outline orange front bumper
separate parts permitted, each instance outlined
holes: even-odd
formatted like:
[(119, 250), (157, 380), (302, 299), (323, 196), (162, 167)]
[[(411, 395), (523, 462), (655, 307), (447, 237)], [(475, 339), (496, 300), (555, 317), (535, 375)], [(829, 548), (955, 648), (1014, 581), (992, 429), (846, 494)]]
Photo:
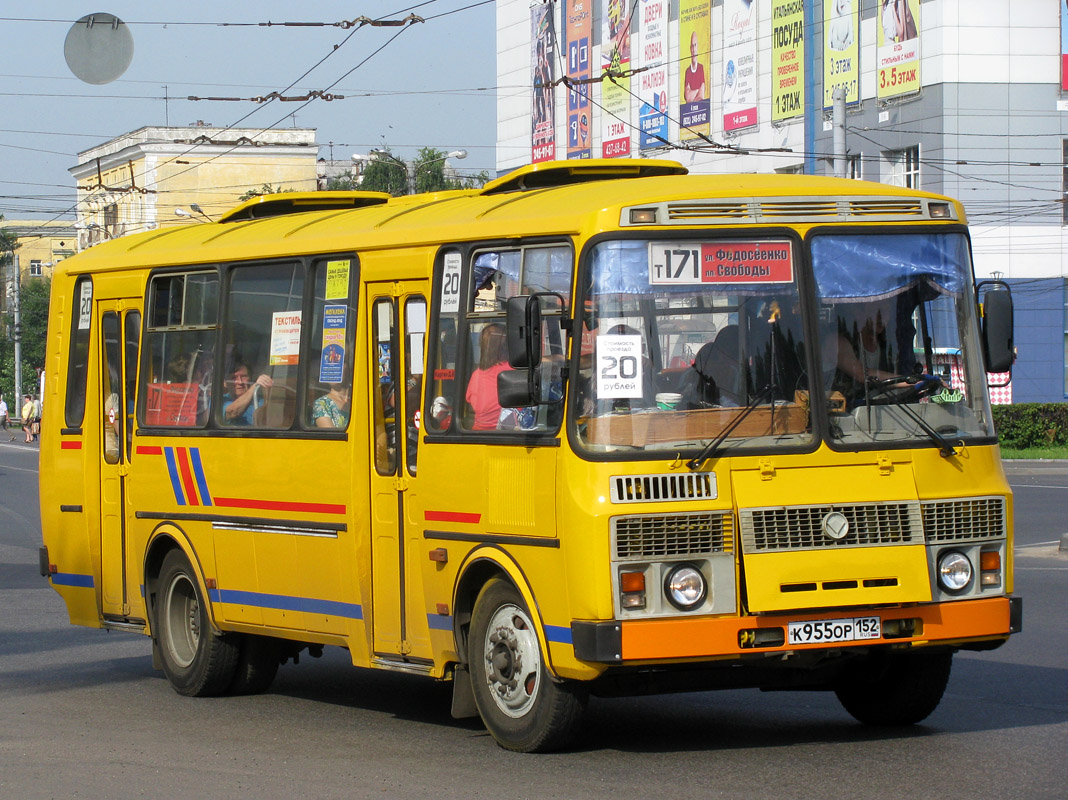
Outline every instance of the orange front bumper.
[[(1015, 631), (1011, 622), (1010, 597), (991, 598), (895, 608), (838, 610), (819, 613), (785, 613), (772, 616), (624, 621), (621, 626), (622, 661), (702, 658), (750, 653), (762, 653), (890, 644), (950, 642), (965, 640), (1005, 637)], [(845, 618), (877, 615), (884, 621), (899, 619), (922, 619), (922, 632), (915, 636), (890, 639), (862, 640), (830, 644), (822, 643), (765, 647), (741, 647), (740, 631), (773, 628), (785, 629), (790, 622)]]

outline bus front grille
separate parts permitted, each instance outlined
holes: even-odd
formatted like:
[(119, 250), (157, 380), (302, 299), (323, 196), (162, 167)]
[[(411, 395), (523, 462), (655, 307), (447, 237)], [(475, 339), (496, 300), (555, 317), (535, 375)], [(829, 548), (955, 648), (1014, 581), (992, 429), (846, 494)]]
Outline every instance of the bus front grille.
[(988, 497), (964, 498), (922, 502), (923, 523), (927, 543), (955, 542), (1006, 537), (1006, 510), (1005, 497)]
[(675, 475), (659, 474), (614, 476), (610, 479), (611, 499), (613, 503), (666, 502), (706, 499), (715, 499), (717, 495), (717, 487), (714, 473), (689, 473)]
[[(742, 509), (740, 513), (740, 527), (743, 552), (751, 553), (774, 551), (921, 544), (924, 540), (919, 503), (911, 502), (896, 503), (872, 503)], [(828, 525), (828, 517), (839, 520), (843, 517), (848, 524), (844, 533), (842, 525)]]
[(614, 517), (611, 522), (614, 556), (616, 560), (642, 560), (681, 557), (733, 552), (733, 517), (729, 511), (715, 512), (695, 512), (661, 515), (637, 515)]

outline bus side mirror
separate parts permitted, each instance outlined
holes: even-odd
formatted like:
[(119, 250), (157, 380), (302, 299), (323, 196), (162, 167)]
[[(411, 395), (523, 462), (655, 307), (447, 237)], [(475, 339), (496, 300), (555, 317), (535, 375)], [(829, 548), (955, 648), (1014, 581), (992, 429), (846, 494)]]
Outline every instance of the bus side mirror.
[(520, 408), (539, 404), (539, 400), (541, 396), (541, 371), (536, 368), (524, 369), (504, 370), (497, 375), (497, 385), (498, 403), (503, 408)]
[[(1011, 372), (1014, 359), (1013, 316), (1013, 303), (1008, 285), (1001, 281), (983, 281), (976, 286), (976, 295), (982, 312), (981, 338), (985, 367), (988, 373), (998, 373)], [(997, 288), (991, 288), (981, 294), (983, 287), (988, 285)]]
[(537, 366), (541, 359), (541, 330), (542, 324), (540, 303), (537, 295), (522, 295), (508, 298), (506, 309), (506, 332), (509, 362), (510, 366), (516, 369), (528, 368)]

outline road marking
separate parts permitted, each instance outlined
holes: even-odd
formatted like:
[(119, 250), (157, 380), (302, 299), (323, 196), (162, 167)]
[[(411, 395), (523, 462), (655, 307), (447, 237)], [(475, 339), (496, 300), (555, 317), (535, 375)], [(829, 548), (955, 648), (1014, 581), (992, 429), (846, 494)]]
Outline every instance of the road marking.
[(1019, 550), (1031, 548), (1046, 547), (1046, 546), (1055, 545), (1059, 544), (1060, 539), (1044, 542), (1034, 543), (1016, 546), (1014, 549)]
[(26, 468), (22, 468), (9, 466), (0, 466), (0, 471), (9, 470), (30, 472), (34, 473), (38, 473), (39, 469)]
[(1068, 489), (1068, 486), (1043, 485), (1025, 484), (1010, 484), (1010, 486), (1015, 489), (1020, 488), (1033, 488), (1056, 489), (1063, 490)]

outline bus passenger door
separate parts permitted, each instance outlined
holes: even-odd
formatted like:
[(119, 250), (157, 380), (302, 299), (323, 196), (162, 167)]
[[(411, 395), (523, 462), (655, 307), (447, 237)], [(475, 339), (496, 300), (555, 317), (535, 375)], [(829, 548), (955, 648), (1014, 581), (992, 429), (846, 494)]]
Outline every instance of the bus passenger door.
[(371, 410), (371, 504), (373, 653), (380, 662), (429, 666), (432, 662), (427, 612), (418, 557), (426, 550), (422, 540), (422, 521), (411, 516), (417, 489), (416, 448), (420, 431), (428, 284), (425, 280), (368, 284), (369, 374), (370, 397), (365, 406)]
[(100, 396), (95, 402), (89, 401), (88, 408), (97, 408), (95, 424), (99, 426), (100, 466), (100, 559), (101, 566), (100, 597), (102, 615), (112, 618), (125, 618), (130, 612), (127, 584), (127, 531), (126, 527), (128, 496), (127, 477), (133, 425), (133, 404), (141, 321), (140, 311), (132, 300), (109, 300), (98, 303), (100, 347)]

